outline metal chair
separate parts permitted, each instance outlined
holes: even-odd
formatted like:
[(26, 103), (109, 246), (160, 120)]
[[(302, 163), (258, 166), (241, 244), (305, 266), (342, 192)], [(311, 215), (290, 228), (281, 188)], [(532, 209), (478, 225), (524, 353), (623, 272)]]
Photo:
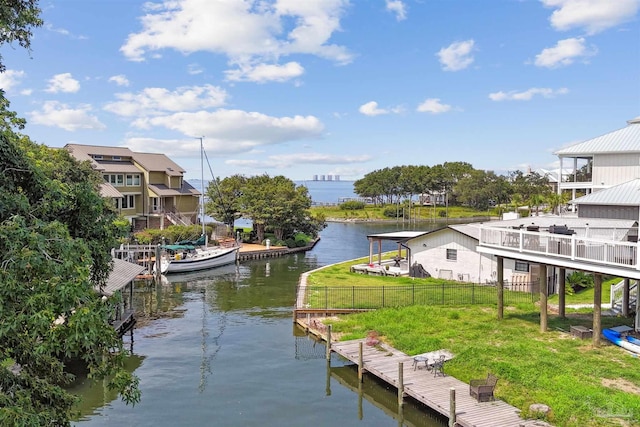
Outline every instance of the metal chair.
[(437, 377), (439, 375), (444, 376), (442, 377), (446, 376), (443, 370), (446, 356), (442, 355), (431, 365), (431, 368), (434, 374), (434, 377)]

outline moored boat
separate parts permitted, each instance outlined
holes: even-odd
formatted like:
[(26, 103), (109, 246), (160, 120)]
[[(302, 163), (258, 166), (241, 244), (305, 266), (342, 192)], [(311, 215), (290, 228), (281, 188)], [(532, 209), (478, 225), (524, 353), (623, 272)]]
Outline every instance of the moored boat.
[(160, 270), (162, 274), (178, 273), (208, 269), (230, 264), (236, 263), (239, 247), (235, 246), (230, 248), (221, 247), (199, 248), (188, 245), (166, 245), (165, 250), (173, 253), (173, 255), (165, 254), (160, 261)]

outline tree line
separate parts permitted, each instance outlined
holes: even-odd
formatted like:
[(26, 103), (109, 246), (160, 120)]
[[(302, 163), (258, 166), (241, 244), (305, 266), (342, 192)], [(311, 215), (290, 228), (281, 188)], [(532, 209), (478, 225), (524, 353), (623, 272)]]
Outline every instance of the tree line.
[(511, 205), (515, 207), (525, 204), (536, 210), (543, 204), (548, 204), (554, 212), (567, 200), (565, 195), (559, 195), (554, 192), (547, 176), (542, 176), (535, 172), (525, 173), (519, 170), (505, 175), (497, 175), (495, 172), (475, 169), (471, 164), (464, 162), (447, 162), (432, 166), (423, 165), (417, 166), (411, 165), (388, 167), (370, 172), (354, 183), (354, 191), (358, 196), (369, 198), (376, 204), (395, 204), (405, 201), (413, 204), (414, 198), (428, 195), (432, 201), (438, 197), (442, 198), (444, 203), (451, 205), (464, 205), (479, 210), (486, 210), (490, 207)]

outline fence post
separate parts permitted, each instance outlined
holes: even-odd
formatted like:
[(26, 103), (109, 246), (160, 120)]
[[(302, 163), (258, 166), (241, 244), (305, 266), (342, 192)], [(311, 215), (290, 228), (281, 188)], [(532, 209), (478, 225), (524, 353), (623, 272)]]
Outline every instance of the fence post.
[(385, 305), (385, 287), (383, 284), (382, 289), (382, 306), (384, 309)]
[(442, 305), (445, 305), (445, 285), (443, 281), (442, 286)]
[(475, 304), (475, 283), (472, 283), (472, 296), (471, 303), (474, 304)]
[(415, 305), (415, 284), (416, 283), (412, 284), (412, 305)]
[(352, 309), (355, 309), (355, 286), (352, 286)]
[(328, 309), (328, 288), (329, 287), (325, 286), (325, 309)]

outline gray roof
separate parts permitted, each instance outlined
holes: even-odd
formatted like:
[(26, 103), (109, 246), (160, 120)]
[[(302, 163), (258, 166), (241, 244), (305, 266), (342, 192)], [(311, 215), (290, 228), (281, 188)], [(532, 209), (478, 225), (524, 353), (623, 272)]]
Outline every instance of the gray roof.
[(640, 179), (636, 179), (580, 197), (570, 202), (579, 205), (598, 205), (621, 206), (640, 206)]
[(97, 289), (102, 295), (110, 296), (133, 281), (137, 275), (138, 275), (147, 269), (143, 266), (136, 264), (130, 263), (126, 261), (114, 258), (114, 264), (113, 269), (110, 273), (106, 285), (101, 290)]
[(71, 155), (79, 161), (90, 161), (95, 168), (99, 170), (103, 170), (103, 167), (96, 162), (92, 157), (92, 155), (112, 156), (117, 156), (131, 158), (134, 153), (129, 149), (125, 147), (99, 146), (91, 145), (67, 144), (64, 148), (68, 150)]
[(170, 176), (181, 176), (186, 171), (163, 154), (149, 153), (134, 153), (133, 155), (136, 162), (138, 162), (146, 171), (163, 172)]
[(532, 216), (510, 220), (503, 220), (491, 221), (483, 223), (477, 223), (488, 226), (501, 227), (538, 226), (541, 228), (547, 228), (552, 225), (565, 225), (570, 228), (583, 228), (587, 226), (601, 228), (632, 228), (637, 221), (631, 220), (592, 218), (581, 218), (574, 216), (545, 215), (543, 216)]
[(183, 184), (181, 188), (170, 188), (164, 184), (151, 184), (148, 186), (150, 190), (160, 197), (173, 196), (179, 196), (183, 195), (192, 196), (199, 196), (201, 193), (187, 182), (183, 180)]
[(124, 197), (122, 193), (121, 193), (112, 185), (109, 183), (105, 182), (101, 184), (100, 185), (100, 194), (102, 197), (109, 198), (120, 198)]
[(640, 152), (640, 119), (637, 118), (629, 121), (627, 126), (623, 128), (583, 142), (575, 144), (557, 151), (553, 154), (560, 156), (568, 156), (587, 155), (611, 153), (635, 153)]
[(108, 161), (94, 160), (94, 163), (98, 166), (96, 168), (104, 173), (135, 173), (140, 174), (143, 172), (131, 161)]
[(390, 240), (400, 242), (404, 242), (413, 238), (421, 236), (426, 234), (429, 232), (421, 231), (400, 231), (396, 232), (383, 233), (368, 235), (367, 237), (371, 239)]

